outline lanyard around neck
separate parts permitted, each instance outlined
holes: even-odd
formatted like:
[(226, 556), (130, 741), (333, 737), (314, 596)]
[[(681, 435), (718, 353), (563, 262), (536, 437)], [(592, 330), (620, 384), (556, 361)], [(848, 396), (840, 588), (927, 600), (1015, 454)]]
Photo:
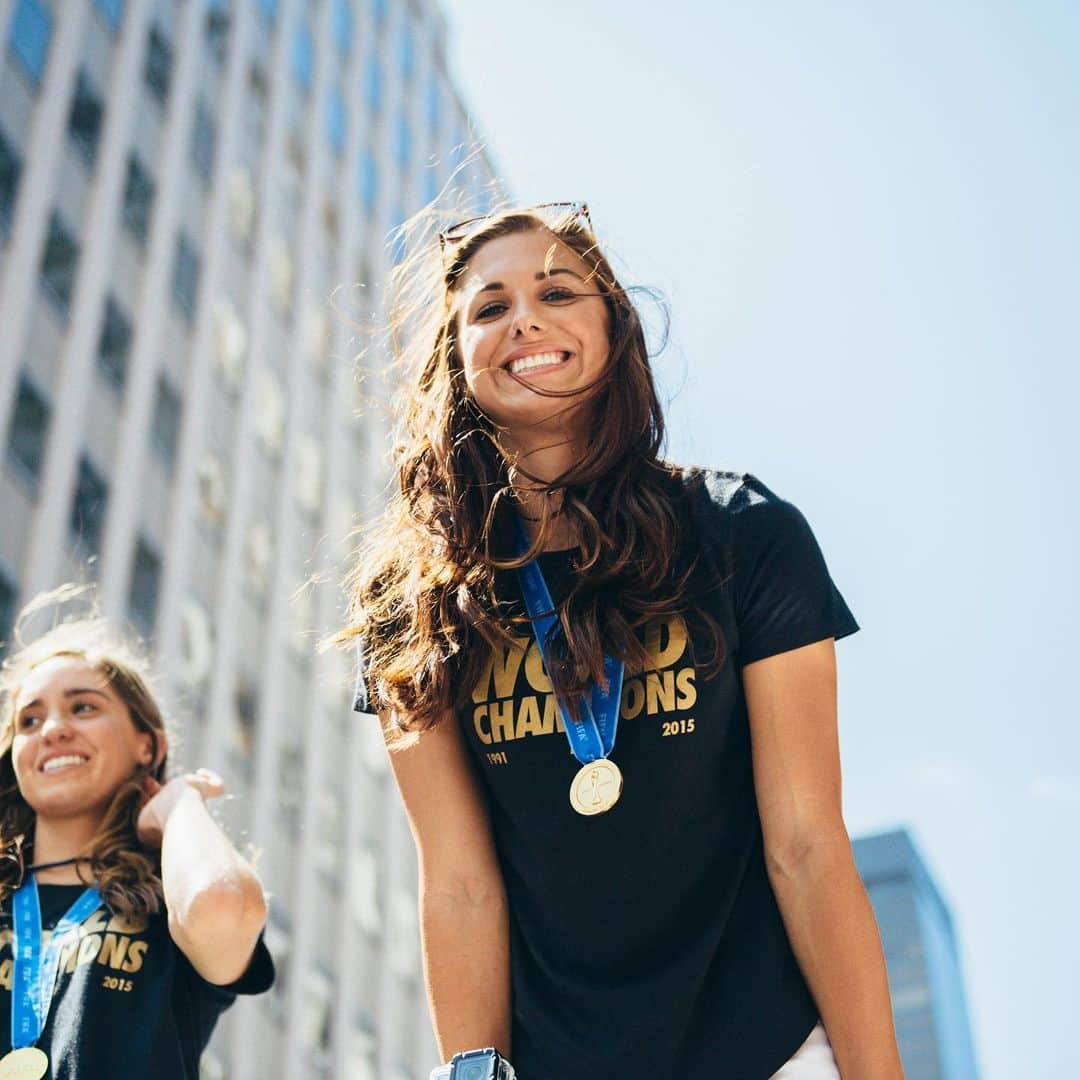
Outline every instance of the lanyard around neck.
[(53, 995), (61, 950), (66, 938), (84, 922), (101, 904), (101, 897), (96, 888), (87, 888), (71, 906), (53, 931), (43, 956), (41, 946), (42, 930), (39, 894), (35, 877), (30, 874), (13, 896), (13, 974), (11, 1012), (11, 1045), (13, 1049), (33, 1045), (40, 1037), (46, 1022)]
[[(587, 764), (610, 754), (615, 742), (621, 698), (624, 664), (617, 658), (604, 656), (604, 686), (594, 686), (582, 698), (579, 721), (573, 720), (562, 702), (558, 703), (571, 751), (580, 763)], [(534, 558), (517, 569), (519, 583), (535, 637), (550, 677), (552, 669), (553, 643), (561, 629), (545, 578)], [(519, 518), (516, 523), (519, 555), (528, 550), (528, 541)]]

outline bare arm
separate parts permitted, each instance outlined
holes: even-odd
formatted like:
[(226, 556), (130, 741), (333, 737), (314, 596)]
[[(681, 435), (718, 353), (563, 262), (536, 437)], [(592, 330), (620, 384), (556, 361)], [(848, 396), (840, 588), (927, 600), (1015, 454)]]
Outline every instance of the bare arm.
[[(390, 762), (408, 814), (418, 853), (420, 922), (426, 983), (436, 1036), (444, 1061), (459, 1051), (494, 1045), (505, 1057), (510, 1057), (510, 1010), (509, 933), (505, 890), (493, 843), (487, 810), (469, 766), (456, 716), (449, 712), (437, 726), (411, 743), (390, 751)], [(384, 731), (391, 726), (390, 716), (382, 715)]]
[(209, 982), (223, 986), (241, 977), (247, 968), (266, 919), (266, 903), (261, 884), (252, 867), (236, 850), (209, 813), (203, 798), (222, 794), (221, 780), (209, 772), (204, 771), (175, 779), (160, 789), (143, 809), (139, 821), (140, 838), (148, 844), (161, 844), (162, 883), (171, 937), (199, 973)]
[(747, 665), (742, 671), (751, 727), (755, 784), (770, 879), (794, 952), (817, 1004), (844, 1080), (903, 1080), (903, 1071), (896, 1043), (884, 957), (872, 908), (856, 868), (842, 813), (840, 764), (836, 712), (836, 663), (832, 638)]

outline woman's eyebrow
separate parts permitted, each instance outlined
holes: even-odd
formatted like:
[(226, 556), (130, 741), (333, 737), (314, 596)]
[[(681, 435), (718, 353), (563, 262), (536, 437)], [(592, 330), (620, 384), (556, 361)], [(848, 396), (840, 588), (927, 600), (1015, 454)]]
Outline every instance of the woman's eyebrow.
[[(85, 694), (94, 694), (99, 696), (108, 701), (110, 700), (109, 696), (104, 692), (98, 689), (90, 687), (83, 688), (74, 688), (63, 691), (63, 697), (70, 698)], [(35, 698), (35, 699), (20, 706), (18, 711), (21, 712), (28, 708), (42, 704), (42, 698)]]
[[(580, 274), (570, 268), (554, 267), (549, 270), (537, 272), (534, 276), (536, 281), (540, 281), (559, 274), (569, 274), (583, 281), (585, 280)], [(496, 281), (484, 285), (476, 290), (474, 295), (478, 295), (482, 293), (496, 291), (501, 291), (505, 288), (504, 283)]]
[(94, 694), (99, 696), (106, 700), (110, 700), (109, 695), (97, 688), (85, 687), (87, 688), (75, 688), (64, 691), (64, 696), (68, 698), (85, 694)]

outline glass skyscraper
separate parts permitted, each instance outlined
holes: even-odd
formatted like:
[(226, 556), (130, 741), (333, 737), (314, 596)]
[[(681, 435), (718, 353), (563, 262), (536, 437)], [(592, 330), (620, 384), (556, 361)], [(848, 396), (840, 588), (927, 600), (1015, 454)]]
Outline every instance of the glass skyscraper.
[(950, 913), (906, 831), (898, 830), (853, 840), (856, 863), (874, 908), (885, 951), (896, 1029), (907, 1080), (977, 1080), (978, 1074), (968, 1018), (956, 937)]

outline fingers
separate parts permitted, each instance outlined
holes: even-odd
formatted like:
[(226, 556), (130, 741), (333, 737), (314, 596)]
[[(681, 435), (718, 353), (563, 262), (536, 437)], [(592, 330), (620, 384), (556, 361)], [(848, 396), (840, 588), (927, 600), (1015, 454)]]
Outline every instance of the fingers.
[(161, 790), (162, 786), (157, 780), (150, 776), (143, 776), (141, 783), (141, 788), (148, 802), (151, 799)]
[(202, 793), (204, 798), (217, 798), (225, 793), (225, 785), (220, 775), (207, 768), (200, 768), (194, 773), (185, 778)]

